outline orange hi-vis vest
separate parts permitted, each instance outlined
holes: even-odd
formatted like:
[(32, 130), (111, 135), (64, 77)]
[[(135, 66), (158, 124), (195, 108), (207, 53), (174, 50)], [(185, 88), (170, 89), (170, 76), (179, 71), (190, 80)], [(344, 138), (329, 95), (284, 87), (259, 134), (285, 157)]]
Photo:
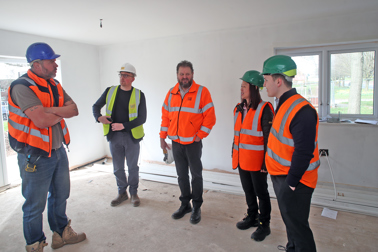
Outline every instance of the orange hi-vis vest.
[[(267, 153), (265, 157), (265, 161), (267, 169), (270, 175), (287, 175), (291, 166), (291, 162), (295, 147), (292, 135), (289, 128), (292, 120), (299, 110), (306, 105), (310, 105), (315, 111), (315, 108), (304, 98), (300, 95), (296, 94), (287, 99), (281, 106), (274, 118), (269, 136)], [(307, 169), (301, 179), (300, 182), (308, 187), (315, 188), (317, 183), (318, 175), (318, 168), (320, 164), (318, 148), (318, 132), (319, 120), (317, 120), (316, 131), (316, 136), (314, 144), (314, 149), (313, 156)]]
[(260, 171), (264, 160), (264, 140), (262, 128), (261, 124), (261, 120), (264, 108), (268, 105), (273, 113), (273, 108), (271, 104), (272, 103), (261, 101), (256, 109), (257, 110), (249, 109), (242, 123), (243, 111), (237, 112), (235, 107), (234, 114), (234, 139), (232, 161), (232, 166), (234, 170), (239, 167), (243, 170), (248, 171)]
[(197, 84), (193, 81), (192, 85), (183, 98), (181, 96), (178, 83), (168, 92), (162, 107), (162, 120), (160, 132), (160, 138), (166, 139), (167, 135), (169, 139), (184, 145), (193, 143), (197, 136), (202, 139), (208, 136), (216, 121), (214, 106), (211, 97), (210, 93), (206, 87)]
[[(9, 137), (10, 145), (15, 152), (31, 155), (51, 156), (52, 140), (52, 131), (51, 127), (45, 128), (38, 128), (27, 116), (21, 109), (21, 108), (12, 101), (11, 94), (11, 90), (15, 85), (20, 84), (27, 86), (35, 93), (42, 103), (43, 107), (52, 107), (54, 104), (54, 96), (52, 89), (45, 79), (39, 77), (30, 70), (27, 73), (12, 83), (8, 90), (9, 117), (8, 122)], [(59, 97), (55, 97), (58, 98), (59, 102), (58, 106), (61, 107), (64, 105), (64, 97), (63, 90), (60, 83), (56, 80), (50, 78), (51, 85), (56, 85)], [(62, 118), (60, 124), (63, 132), (64, 142), (67, 146), (70, 142), (70, 136), (65, 122)]]

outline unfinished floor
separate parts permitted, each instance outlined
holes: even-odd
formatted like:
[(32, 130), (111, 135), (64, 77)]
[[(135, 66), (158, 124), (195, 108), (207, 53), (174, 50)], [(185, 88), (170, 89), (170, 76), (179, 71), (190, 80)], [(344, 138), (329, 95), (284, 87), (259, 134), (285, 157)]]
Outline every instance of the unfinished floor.
[[(67, 245), (56, 251), (63, 252), (89, 251), (93, 252), (120, 251), (151, 251), (155, 252), (178, 251), (194, 251), (198, 252), (207, 251), (221, 252), (228, 251), (277, 251), (277, 245), (286, 245), (286, 232), (278, 209), (276, 200), (272, 199), (272, 214), (271, 227), (272, 233), (262, 242), (255, 242), (249, 238), (255, 227), (241, 232), (235, 226), (236, 222), (242, 219), (246, 208), (245, 200), (242, 194), (228, 193), (205, 189), (201, 223), (194, 225), (190, 224), (189, 220), (190, 214), (179, 220), (173, 220), (170, 215), (178, 208), (180, 191), (177, 185), (167, 184), (141, 179), (139, 189), (141, 203), (140, 207), (133, 207), (129, 200), (116, 207), (110, 207), (110, 201), (116, 196), (117, 192), (111, 164), (100, 168), (88, 167), (76, 170), (71, 172), (71, 195), (68, 201), (67, 215), (72, 219), (72, 226), (75, 231), (84, 231), (87, 235), (87, 241), (74, 245)], [(369, 216), (339, 211), (336, 220), (320, 216), (324, 208), (312, 206), (310, 214), (310, 224), (313, 231), (318, 251), (359, 251), (363, 252), (378, 251), (378, 217)], [(23, 203), (20, 186), (16, 186), (0, 193), (0, 251), (5, 252), (24, 251), (24, 240), (22, 230), (22, 212), (21, 208)], [(45, 248), (45, 252), (53, 251), (51, 247), (51, 236), (45, 211), (44, 216), (44, 229), (49, 246)]]

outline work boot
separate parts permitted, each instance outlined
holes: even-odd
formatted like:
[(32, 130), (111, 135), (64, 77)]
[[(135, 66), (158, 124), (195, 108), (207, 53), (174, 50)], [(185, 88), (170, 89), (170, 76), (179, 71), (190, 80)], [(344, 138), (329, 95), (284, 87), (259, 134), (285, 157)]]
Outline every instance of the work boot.
[(172, 214), (172, 218), (175, 219), (180, 219), (186, 214), (191, 212), (192, 210), (191, 204), (190, 203), (186, 205), (181, 205), (179, 209)]
[(125, 193), (119, 194), (118, 195), (115, 199), (111, 201), (111, 205), (112, 207), (116, 206), (120, 204), (124, 201), (128, 199), (128, 195), (126, 191)]
[(246, 214), (245, 215), (245, 219), (244, 217), (242, 221), (237, 222), (236, 227), (241, 230), (245, 230), (250, 228), (251, 227), (257, 227), (259, 223), (257, 217), (251, 217), (250, 215)]
[(42, 242), (35, 242), (34, 244), (28, 245), (26, 247), (26, 251), (29, 252), (43, 252), (43, 248), (48, 245), (45, 241), (40, 241)]
[(191, 217), (190, 219), (190, 223), (192, 224), (196, 224), (200, 222), (201, 220), (201, 210), (200, 208), (196, 208), (194, 207), (192, 211)]
[(132, 203), (134, 207), (138, 207), (140, 204), (140, 200), (137, 194), (133, 195), (131, 195), (131, 203)]
[(52, 238), (52, 243), (51, 247), (54, 249), (57, 249), (67, 244), (73, 244), (78, 243), (86, 239), (86, 234), (84, 233), (79, 233), (79, 234), (74, 231), (70, 225), (71, 224), (71, 220), (70, 219), (67, 225), (63, 231), (62, 236), (61, 236), (56, 232), (54, 231)]
[(260, 222), (256, 231), (252, 233), (251, 238), (252, 239), (256, 241), (263, 241), (271, 232), (269, 223), (264, 223)]

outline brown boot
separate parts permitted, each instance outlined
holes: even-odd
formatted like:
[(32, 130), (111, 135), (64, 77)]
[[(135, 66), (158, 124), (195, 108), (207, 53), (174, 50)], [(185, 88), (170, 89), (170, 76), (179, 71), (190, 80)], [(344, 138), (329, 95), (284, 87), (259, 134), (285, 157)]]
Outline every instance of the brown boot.
[(112, 207), (116, 206), (120, 204), (124, 201), (128, 199), (128, 195), (126, 191), (125, 193), (119, 194), (118, 195), (115, 199), (111, 201), (111, 205)]
[(60, 248), (61, 247), (67, 244), (73, 244), (78, 243), (86, 239), (86, 234), (84, 233), (79, 233), (79, 234), (74, 231), (70, 225), (71, 224), (71, 220), (70, 219), (62, 234), (62, 236), (61, 236), (56, 232), (53, 233), (52, 239), (52, 243), (51, 247), (54, 249)]
[(48, 244), (44, 241), (40, 241), (42, 242), (35, 242), (34, 244), (28, 245), (26, 247), (26, 251), (29, 252), (43, 252), (43, 247), (47, 246)]
[(131, 203), (132, 203), (134, 207), (138, 207), (140, 204), (140, 200), (137, 194), (133, 195), (131, 195)]

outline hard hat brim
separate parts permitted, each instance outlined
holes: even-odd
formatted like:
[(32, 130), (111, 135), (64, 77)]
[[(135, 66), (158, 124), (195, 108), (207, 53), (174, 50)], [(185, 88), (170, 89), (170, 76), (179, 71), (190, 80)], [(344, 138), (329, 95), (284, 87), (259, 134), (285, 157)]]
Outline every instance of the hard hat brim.
[(50, 60), (53, 59), (59, 58), (61, 55), (57, 54), (54, 54), (51, 58), (50, 56)]
[(137, 75), (136, 74), (131, 72), (125, 71), (116, 71), (119, 73), (123, 72), (133, 74), (135, 78)]

